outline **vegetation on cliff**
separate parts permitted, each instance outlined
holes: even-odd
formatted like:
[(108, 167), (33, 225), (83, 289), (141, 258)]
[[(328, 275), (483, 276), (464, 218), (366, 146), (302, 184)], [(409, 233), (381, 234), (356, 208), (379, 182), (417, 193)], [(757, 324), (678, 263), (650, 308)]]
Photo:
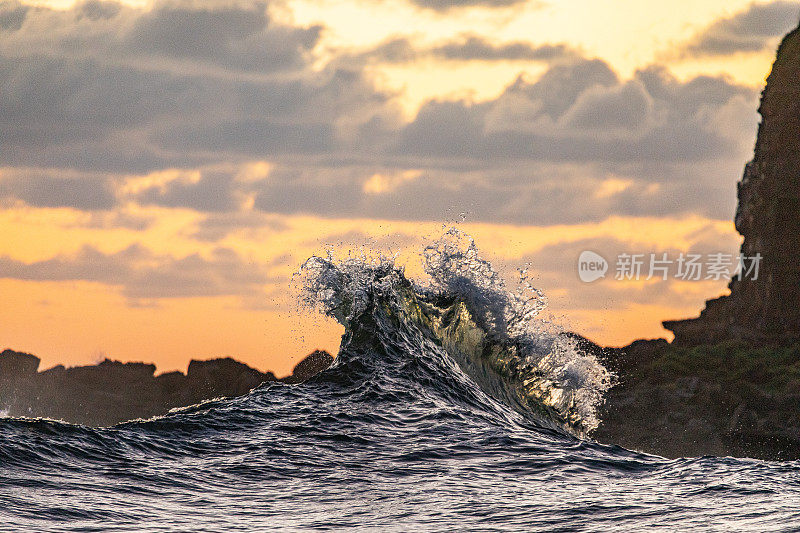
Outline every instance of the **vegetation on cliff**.
[(606, 350), (603, 356), (611, 367), (616, 367), (619, 382), (608, 395), (603, 421), (595, 436), (598, 440), (669, 457), (709, 455), (753, 457), (767, 459), (800, 459), (800, 344), (755, 347), (737, 340), (691, 347), (669, 344), (664, 341), (644, 341), (622, 350)]

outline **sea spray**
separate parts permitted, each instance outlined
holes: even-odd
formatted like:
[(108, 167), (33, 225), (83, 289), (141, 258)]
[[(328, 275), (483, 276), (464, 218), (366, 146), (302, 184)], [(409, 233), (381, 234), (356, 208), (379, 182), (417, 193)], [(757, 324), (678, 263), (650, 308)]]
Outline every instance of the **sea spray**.
[(372, 323), (384, 328), (395, 328), (403, 339), (414, 344), (414, 348), (404, 350), (408, 355), (426, 353), (426, 346), (439, 346), (477, 386), (490, 396), (544, 425), (565, 429), (578, 436), (584, 436), (599, 425), (597, 410), (611, 382), (611, 375), (591, 354), (583, 353), (572, 338), (555, 325), (538, 317), (547, 304), (546, 297), (530, 283), (525, 270), (521, 270), (518, 286), (511, 291), (490, 262), (482, 258), (473, 239), (454, 227), (424, 249), (421, 256), (428, 279), (413, 281), (405, 278), (404, 269), (391, 258), (366, 255), (337, 260), (330, 253), (327, 258), (312, 256), (300, 269), (301, 300), (339, 321), (346, 329), (345, 339), (369, 317)]

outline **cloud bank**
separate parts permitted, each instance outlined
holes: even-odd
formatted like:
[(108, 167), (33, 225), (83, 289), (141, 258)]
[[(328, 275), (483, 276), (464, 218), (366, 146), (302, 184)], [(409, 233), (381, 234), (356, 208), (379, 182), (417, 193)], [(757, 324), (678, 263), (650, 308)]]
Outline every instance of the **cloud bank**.
[[(756, 126), (757, 91), (722, 77), (701, 76), (681, 81), (657, 64), (623, 78), (604, 60), (586, 57), (565, 44), (494, 40), (473, 34), (423, 46), (401, 36), (366, 50), (342, 50), (325, 64), (317, 53), (326, 28), (288, 23), (269, 2), (220, 3), (158, 2), (148, 11), (109, 2), (89, 1), (64, 11), (4, 2), (0, 14), (0, 203), (110, 213), (130, 205), (199, 211), (205, 216), (192, 238), (214, 244), (232, 232), (277, 224), (275, 215), (306, 214), (330, 218), (365, 218), (422, 221), (452, 220), (466, 211), (471, 221), (525, 225), (579, 224), (600, 221), (612, 215), (732, 217), (735, 200), (732, 187), (751, 149)], [(212, 257), (164, 258), (135, 247), (110, 255), (86, 248), (76, 257), (26, 264), (5, 257), (0, 265), (0, 275), (20, 279), (84, 279), (119, 285), (130, 298), (221, 293), (244, 294), (268, 278), (221, 246)], [(410, 120), (401, 113), (396, 95), (377, 84), (371, 67), (425, 60), (437, 61), (533, 62), (545, 69), (536, 79), (522, 73), (497, 96), (485, 101), (442, 99), (428, 100)], [(716, 22), (685, 48), (687, 54), (708, 55), (755, 50), (796, 22), (797, 4), (777, 1)], [(417, 0), (419, 6), (439, 10), (463, 6), (464, 2)], [(504, 7), (514, 1), (474, 1), (465, 4)], [(257, 161), (269, 169), (254, 176), (246, 172)], [(123, 217), (108, 216), (103, 224), (131, 224)]]

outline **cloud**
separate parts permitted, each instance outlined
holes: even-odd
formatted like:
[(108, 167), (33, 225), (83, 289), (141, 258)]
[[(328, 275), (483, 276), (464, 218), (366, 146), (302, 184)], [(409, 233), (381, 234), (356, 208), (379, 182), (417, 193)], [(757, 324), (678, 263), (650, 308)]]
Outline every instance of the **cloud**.
[(386, 254), (396, 252), (414, 247), (415, 251), (420, 248), (423, 241), (420, 236), (412, 234), (400, 232), (382, 235), (373, 235), (357, 230), (327, 235), (321, 238), (309, 239), (302, 244), (309, 246), (316, 246), (322, 243), (328, 246), (335, 246), (341, 248), (360, 248), (366, 251), (375, 251)]
[(425, 58), (458, 61), (526, 61), (549, 62), (578, 58), (580, 53), (566, 44), (550, 44), (536, 45), (523, 41), (502, 42), (496, 43), (482, 36), (466, 34), (460, 38), (428, 46), (417, 46), (407, 37), (393, 38), (359, 54), (342, 56), (339, 60), (351, 63), (406, 63)]
[(74, 226), (96, 229), (110, 229), (123, 228), (135, 231), (143, 231), (151, 227), (155, 221), (155, 217), (128, 212), (120, 209), (115, 211), (101, 211), (91, 212), (89, 217), (85, 220), (78, 221)]
[(204, 241), (215, 242), (220, 240), (237, 231), (250, 231), (267, 230), (271, 232), (280, 232), (289, 228), (280, 218), (255, 211), (236, 211), (234, 212), (213, 213), (205, 217), (198, 223), (196, 228), (190, 233), (190, 237)]
[(131, 29), (125, 33), (120, 44), (127, 51), (160, 57), (195, 60), (247, 71), (270, 72), (305, 67), (308, 52), (317, 45), (322, 27), (317, 25), (304, 28), (298, 28), (272, 23), (267, 13), (267, 3), (258, 2), (250, 5), (226, 6), (209, 9), (198, 9), (194, 6), (163, 4), (139, 17)]
[(680, 54), (686, 57), (724, 56), (742, 52), (759, 52), (774, 46), (774, 41), (796, 27), (800, 18), (800, 3), (783, 1), (778, 1), (765, 4), (752, 4), (745, 10), (730, 17), (720, 19), (698, 34), (680, 49)]
[(563, 122), (571, 128), (583, 128), (589, 130), (605, 130), (609, 129), (636, 130), (647, 124), (649, 118), (652, 112), (653, 100), (641, 83), (632, 82), (608, 88), (601, 86), (584, 92), (575, 102), (563, 116)]
[(162, 207), (187, 208), (199, 211), (235, 211), (242, 205), (244, 198), (237, 191), (233, 185), (234, 176), (230, 172), (218, 171), (204, 171), (196, 182), (192, 182), (179, 179), (173, 180), (165, 184), (151, 186), (139, 191), (134, 197), (141, 205), (156, 205)]
[(59, 256), (51, 259), (30, 263), (24, 263), (8, 257), (0, 257), (0, 278), (36, 281), (90, 281), (121, 287), (123, 295), (132, 300), (208, 296), (220, 296), (233, 295), (246, 297), (263, 290), (267, 284), (275, 283), (282, 280), (268, 275), (262, 265), (244, 260), (232, 250), (224, 248), (215, 248), (209, 257), (194, 254), (180, 258), (155, 254), (140, 245), (133, 245), (121, 251), (107, 254), (87, 245), (73, 256)]
[(135, 9), (112, 1), (91, 1), (76, 4), (72, 9), (62, 10), (29, 7), (14, 3), (0, 5), (0, 28), (6, 30), (0, 37), (0, 49), (12, 56), (91, 57), (103, 63), (141, 63), (143, 59), (161, 62), (157, 69), (180, 70), (188, 65), (212, 67), (221, 70), (265, 74), (306, 69), (312, 49), (319, 43), (322, 26), (297, 27), (274, 21), (269, 12), (271, 6), (266, 2), (254, 1), (234, 3), (215, 2), (197, 3), (159, 0), (148, 10)]
[(461, 42), (453, 42), (440, 45), (431, 49), (431, 54), (437, 57), (454, 60), (522, 60), (547, 62), (559, 59), (571, 58), (577, 55), (576, 51), (564, 44), (548, 44), (536, 46), (526, 42), (519, 41), (495, 44), (480, 36), (469, 35)]
[[(558, 308), (567, 305), (576, 308), (598, 310), (635, 305), (661, 305), (673, 307), (691, 307), (700, 305), (706, 298), (723, 292), (727, 281), (713, 280), (682, 281), (676, 278), (677, 260), (681, 253), (700, 254), (705, 262), (709, 254), (720, 253), (737, 255), (739, 242), (733, 232), (722, 233), (710, 225), (697, 230), (694, 234), (685, 236), (689, 246), (683, 250), (667, 245), (657, 248), (635, 242), (606, 237), (568, 241), (546, 246), (536, 252), (522, 258), (521, 263), (530, 265), (530, 270), (536, 277), (533, 284), (548, 294), (558, 294), (551, 307)], [(577, 266), (578, 258), (584, 250), (590, 250), (600, 255), (608, 261), (609, 269), (604, 278), (590, 283), (580, 282)], [(640, 281), (624, 282), (616, 279), (619, 254), (643, 254)], [(646, 280), (650, 266), (650, 255), (655, 253), (655, 259), (660, 260), (665, 252), (669, 261), (667, 279), (663, 280), (659, 272), (650, 280)]]
[[(366, 193), (364, 189), (374, 173), (365, 169), (277, 169), (272, 179), (254, 184), (254, 210), (277, 214), (303, 214), (334, 218), (358, 217), (395, 220), (456, 221), (462, 212), (467, 212), (471, 221), (530, 225), (572, 224), (601, 221), (612, 215), (629, 216), (661, 216), (699, 214), (720, 219), (732, 218), (735, 205), (734, 180), (740, 170), (738, 161), (729, 164), (705, 163), (631, 165), (623, 175), (592, 164), (558, 164), (529, 161), (522, 167), (513, 161), (491, 169), (425, 170), (418, 179), (398, 183), (395, 188), (378, 194)], [(626, 184), (620, 188), (609, 186), (616, 182)]]
[[(252, 155), (269, 151), (269, 137), (240, 124), (227, 139), (203, 128), (169, 130), (158, 143), (165, 151), (215, 153), (217, 162), (235, 158), (232, 164), (188, 167), (183, 178), (158, 181), (119, 196), (121, 200), (219, 214), (197, 230), (197, 238), (225, 237), (240, 223), (243, 229), (256, 229), (260, 223), (257, 214), (305, 214), (335, 218), (376, 218), (406, 220), (452, 220), (465, 210), (476, 221), (539, 225), (603, 220), (610, 215), (657, 216), (695, 213), (714, 218), (731, 218), (735, 199), (732, 186), (751, 147), (756, 125), (756, 92), (721, 78), (703, 76), (682, 82), (657, 66), (643, 70), (623, 81), (604, 61), (576, 59), (552, 65), (542, 77), (532, 82), (520, 77), (495, 99), (484, 102), (437, 100), (426, 103), (412, 121), (392, 131), (385, 123), (374, 124), (374, 131), (357, 128), (348, 141), (334, 140), (326, 147), (311, 147), (283, 134), (284, 150), (273, 151), (271, 170), (254, 178), (238, 178)], [(608, 187), (614, 183), (626, 183), (624, 188)], [(309, 133), (305, 143), (319, 137)]]
[[(495, 42), (473, 35), (416, 49), (407, 39), (394, 40), (370, 52), (372, 59), (343, 55), (322, 66), (314, 55), (323, 28), (295, 27), (274, 16), (268, 3), (158, 3), (149, 11), (96, 1), (63, 11), (26, 7), (0, 36), (0, 135), (2, 139), (0, 193), (3, 200), (44, 207), (65, 206), (91, 211), (116, 210), (128, 204), (199, 210), (207, 217), (194, 229), (194, 238), (214, 241), (237, 230), (258, 231), (278, 215), (303, 213), (326, 217), (414, 220), (451, 220), (468, 211), (474, 221), (539, 225), (596, 221), (612, 215), (655, 216), (693, 213), (730, 219), (735, 201), (733, 185), (751, 149), (756, 126), (756, 92), (724, 78), (702, 76), (682, 82), (655, 65), (623, 79), (603, 60), (583, 58), (564, 45)], [(406, 61), (421, 55), (451, 60), (528, 60), (546, 63), (545, 73), (534, 80), (521, 75), (495, 98), (479, 102), (439, 99), (426, 102), (412, 120), (404, 119), (392, 95), (377, 89), (368, 73), (369, 62)], [(134, 190), (126, 187), (131, 176), (142, 178), (173, 168), (194, 176), (143, 185)], [(266, 176), (240, 180), (239, 171), (254, 161), (267, 161), (272, 168)], [(1, 13), (18, 13), (15, 3)], [(609, 183), (627, 183), (624, 188), (609, 187)]]
[(145, 172), (171, 166), (187, 167), (245, 156), (257, 158), (335, 150), (341, 142), (339, 129), (356, 127), (385, 112), (388, 96), (379, 93), (357, 68), (314, 69), (311, 51), (318, 41), (321, 27), (294, 27), (272, 20), (264, 3), (199, 7), (161, 2), (148, 12), (113, 4), (82, 4), (71, 10), (28, 9), (18, 29), (0, 34), (0, 136), (5, 144), (1, 162), (6, 165), (68, 167), (107, 172)]
[(737, 99), (754, 97), (753, 91), (720, 78), (700, 77), (683, 83), (661, 69), (653, 68), (637, 72), (632, 81), (624, 82), (601, 60), (582, 60), (568, 65), (555, 65), (540, 79), (532, 83), (520, 78), (495, 100), (478, 104), (455, 101), (431, 101), (424, 105), (414, 120), (405, 127), (394, 150), (396, 154), (415, 154), (419, 156), (481, 160), (529, 159), (568, 162), (589, 162), (696, 161), (735, 154), (739, 144), (728, 132), (713, 128), (716, 117)]
[(0, 31), (15, 31), (20, 29), (30, 7), (16, 2), (5, 2), (0, 5)]
[(112, 180), (103, 175), (65, 175), (55, 170), (25, 169), (5, 169), (0, 172), (0, 198), (7, 200), (18, 200), (34, 207), (69, 207), (85, 211), (107, 210), (113, 208), (117, 202)]
[(421, 7), (438, 11), (446, 11), (459, 8), (472, 7), (497, 8), (506, 8), (510, 6), (521, 4), (526, 2), (526, 0), (409, 0), (414, 4)]

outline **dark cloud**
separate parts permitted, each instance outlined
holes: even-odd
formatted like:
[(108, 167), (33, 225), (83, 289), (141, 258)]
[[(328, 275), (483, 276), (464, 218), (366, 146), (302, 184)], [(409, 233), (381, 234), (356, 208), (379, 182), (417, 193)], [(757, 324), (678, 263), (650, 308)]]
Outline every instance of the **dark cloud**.
[(480, 36), (468, 36), (464, 41), (447, 43), (433, 48), (430, 51), (433, 56), (455, 60), (483, 60), (487, 61), (504, 60), (555, 61), (553, 60), (576, 57), (577, 53), (571, 48), (563, 44), (534, 46), (529, 43), (519, 41), (515, 42), (495, 44)]
[[(68, 146), (88, 142), (102, 142), (105, 137), (114, 133), (134, 129), (147, 123), (195, 113), (210, 113), (215, 96), (208, 84), (187, 76), (176, 76), (161, 72), (146, 73), (133, 69), (99, 63), (92, 59), (78, 59), (39, 57), (11, 58), (3, 56), (0, 60), (0, 88), (4, 95), (0, 108), (0, 127), (4, 144), (25, 151), (25, 160), (36, 153), (58, 146)], [(12, 154), (3, 153), (3, 160), (14, 159)]]
[(267, 284), (277, 282), (276, 278), (269, 276), (262, 265), (245, 260), (230, 249), (216, 248), (208, 259), (196, 254), (180, 258), (158, 255), (139, 245), (134, 245), (119, 252), (106, 254), (88, 246), (83, 248), (73, 256), (60, 256), (47, 260), (30, 263), (25, 263), (6, 257), (0, 257), (0, 278), (39, 281), (93, 281), (120, 287), (124, 295), (132, 300), (161, 298), (232, 295), (249, 296), (264, 289)]
[(398, 220), (455, 221), (461, 212), (468, 212), (470, 221), (489, 221), (499, 223), (541, 225), (598, 222), (610, 216), (661, 216), (697, 214), (721, 219), (732, 218), (735, 205), (734, 185), (740, 164), (722, 165), (689, 163), (671, 166), (657, 165), (650, 167), (635, 165), (627, 169), (627, 174), (611, 173), (591, 163), (565, 166), (531, 161), (523, 167), (510, 163), (495, 168), (465, 171), (427, 170), (415, 179), (401, 182), (381, 193), (364, 192), (371, 173), (365, 169), (329, 171), (324, 169), (276, 172), (274, 178), (253, 185), (256, 192), (254, 208), (267, 213), (302, 214), (335, 218), (361, 217)]
[(572, 106), (579, 96), (588, 90), (600, 87), (616, 87), (620, 82), (617, 75), (606, 62), (598, 59), (583, 59), (571, 63), (554, 66), (547, 71), (534, 83), (529, 83), (521, 77), (506, 90), (506, 95), (522, 97), (526, 100), (535, 104), (542, 114), (546, 115), (553, 119), (559, 118)]
[(493, 42), (484, 37), (476, 35), (466, 35), (461, 38), (435, 45), (423, 47), (416, 47), (409, 38), (401, 37), (389, 40), (365, 52), (355, 55), (344, 56), (340, 59), (352, 63), (368, 62), (391, 63), (406, 63), (425, 58), (434, 58), (458, 61), (488, 61), (517, 60), (547, 62), (578, 58), (579, 54), (576, 50), (564, 44), (547, 44), (537, 46), (524, 41), (502, 42)]
[(234, 177), (228, 172), (205, 171), (197, 182), (189, 182), (178, 179), (161, 186), (155, 186), (144, 189), (134, 196), (141, 205), (157, 205), (163, 207), (188, 208), (200, 211), (236, 211), (242, 203), (242, 197), (238, 194), (234, 182)]
[(30, 7), (13, 1), (11, 2), (4, 2), (0, 4), (0, 31), (15, 31), (20, 29)]
[(297, 27), (274, 21), (270, 15), (268, 3), (256, 1), (233, 3), (213, 2), (199, 3), (162, 0), (155, 2), (151, 10), (138, 10), (115, 2), (93, 1), (79, 3), (67, 10), (28, 7), (13, 3), (0, 5), (0, 29), (8, 30), (0, 36), (0, 47), (12, 56), (51, 56), (93, 57), (105, 63), (141, 63), (145, 59), (150, 61), (159, 60), (158, 68), (176, 70), (206, 66), (219, 70), (265, 74), (304, 70), (307, 66), (311, 50), (318, 44), (322, 26)]
[(0, 197), (9, 200), (18, 200), (34, 207), (68, 207), (89, 211), (112, 209), (116, 204), (116, 199), (113, 182), (105, 176), (89, 175), (58, 176), (59, 171), (17, 170), (0, 170)]
[(774, 40), (796, 27), (800, 16), (800, 3), (794, 2), (779, 1), (766, 4), (752, 4), (745, 10), (730, 17), (719, 20), (697, 35), (681, 49), (681, 53), (686, 56), (696, 57), (730, 55), (740, 52), (758, 52), (766, 49), (774, 44)]
[(251, 5), (202, 9), (165, 4), (139, 17), (131, 30), (124, 33), (121, 45), (126, 52), (182, 59), (191, 59), (242, 70), (264, 72), (303, 68), (309, 51), (317, 44), (322, 27), (295, 28), (271, 23), (266, 11), (267, 4), (259, 2)]
[(421, 7), (439, 11), (446, 11), (459, 8), (468, 7), (503, 8), (527, 2), (527, 0), (409, 0), (414, 4)]
[(303, 123), (287, 124), (264, 118), (242, 118), (238, 120), (226, 120), (211, 124), (206, 127), (187, 131), (184, 125), (169, 127), (155, 133), (153, 140), (170, 150), (181, 151), (213, 151), (255, 157), (268, 157), (287, 154), (313, 154), (332, 151), (337, 145), (336, 133), (332, 124), (320, 123), (301, 124)]
[(347, 217), (360, 211), (362, 195), (361, 186), (357, 179), (357, 173), (346, 172), (318, 173), (310, 169), (278, 169), (271, 174), (270, 178), (255, 185), (256, 194), (254, 204), (254, 209), (265, 212), (286, 214), (297, 213), (313, 214), (331, 217)]
[(582, 94), (563, 117), (564, 123), (573, 128), (584, 128), (590, 130), (601, 130), (612, 129), (637, 130), (647, 123), (648, 119), (652, 112), (653, 100), (640, 83), (632, 82), (610, 88), (600, 86), (594, 90), (590, 89)]
[(213, 242), (218, 241), (237, 231), (247, 231), (268, 230), (274, 232), (280, 232), (288, 229), (287, 224), (275, 216), (271, 216), (260, 212), (248, 211), (239, 211), (235, 212), (213, 213), (205, 217), (190, 234), (191, 238)]
[(114, 1), (92, 0), (80, 2), (75, 6), (76, 19), (87, 18), (94, 21), (114, 18), (122, 12), (122, 5)]

